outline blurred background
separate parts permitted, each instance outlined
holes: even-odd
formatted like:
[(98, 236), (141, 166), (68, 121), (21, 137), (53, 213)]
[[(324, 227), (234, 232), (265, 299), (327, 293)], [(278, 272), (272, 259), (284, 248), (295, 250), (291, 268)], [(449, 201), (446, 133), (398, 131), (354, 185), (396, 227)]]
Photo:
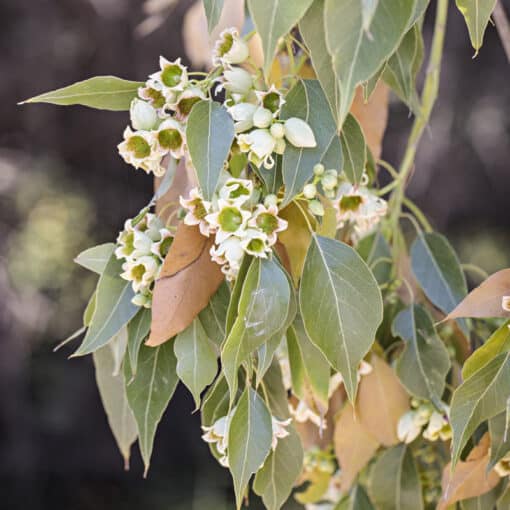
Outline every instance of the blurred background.
[[(147, 480), (143, 480), (139, 454), (134, 448), (131, 472), (125, 472), (100, 403), (90, 357), (68, 360), (72, 346), (54, 354), (52, 348), (81, 324), (81, 313), (94, 284), (94, 277), (71, 262), (82, 249), (114, 239), (126, 218), (134, 215), (151, 197), (152, 180), (125, 165), (115, 151), (128, 119), (125, 113), (100, 112), (79, 107), (61, 108), (48, 105), (16, 106), (17, 101), (96, 75), (110, 74), (141, 81), (156, 68), (160, 53), (171, 59), (184, 55), (182, 28), (190, 0), (0, 0), (0, 263), (0, 497), (2, 510), (41, 509), (89, 510), (144, 508), (182, 510), (229, 510), (233, 508), (229, 474), (217, 465), (200, 438), (199, 415), (192, 415), (193, 401), (182, 387), (177, 391), (157, 434), (152, 466)], [(490, 273), (510, 265), (510, 169), (510, 69), (494, 28), (490, 25), (480, 55), (474, 60), (463, 18), (451, 5), (440, 94), (429, 130), (420, 148), (410, 194), (432, 220), (433, 226), (450, 237), (463, 262), (477, 264)], [(412, 121), (405, 106), (393, 101), (383, 157), (397, 166)], [(426, 19), (426, 42), (430, 37), (431, 11)], [(249, 508), (260, 508), (255, 500)]]

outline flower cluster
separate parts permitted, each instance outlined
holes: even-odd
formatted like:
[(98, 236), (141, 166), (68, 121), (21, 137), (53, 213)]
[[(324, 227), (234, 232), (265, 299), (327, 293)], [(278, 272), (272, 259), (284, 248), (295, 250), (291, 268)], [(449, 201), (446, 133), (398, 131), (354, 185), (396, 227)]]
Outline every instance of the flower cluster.
[(150, 308), (152, 300), (152, 290), (154, 281), (158, 277), (162, 264), (172, 242), (173, 238), (171, 232), (165, 228), (161, 220), (152, 213), (147, 213), (140, 218), (129, 219), (125, 222), (124, 229), (117, 238), (117, 247), (114, 252), (117, 258), (124, 261), (122, 266), (123, 272), (120, 276), (126, 280), (131, 281), (135, 295), (131, 301), (136, 305)]
[[(201, 438), (206, 442), (215, 445), (217, 451), (220, 455), (219, 462), (223, 467), (229, 467), (228, 458), (228, 438), (230, 422), (235, 411), (234, 407), (229, 414), (220, 418), (211, 426), (202, 426), (204, 433)], [(289, 432), (286, 427), (291, 423), (291, 419), (284, 420), (280, 420), (272, 416), (272, 440), (271, 449), (275, 450), (279, 439), (287, 437)]]
[[(397, 433), (399, 440), (407, 444), (413, 442), (421, 433), (423, 438), (429, 441), (436, 441), (439, 439), (446, 441), (450, 439), (452, 435), (450, 424), (446, 415), (438, 411), (428, 402), (422, 402), (412, 399), (412, 409), (401, 416), (398, 425)], [(444, 406), (446, 411), (448, 406)]]
[(258, 257), (267, 258), (277, 240), (277, 234), (287, 228), (287, 222), (278, 217), (278, 208), (276, 204), (276, 197), (267, 196), (264, 204), (256, 203), (257, 193), (251, 180), (243, 179), (228, 178), (212, 201), (205, 201), (197, 188), (193, 189), (187, 199), (180, 197), (180, 203), (186, 212), (184, 223), (188, 225), (198, 225), (202, 235), (209, 236), (214, 235), (215, 244), (211, 247), (210, 253), (212, 260), (222, 266), (222, 271), (229, 280), (236, 279), (243, 257), (245, 253)]
[(133, 100), (130, 111), (131, 125), (125, 129), (123, 142), (119, 144), (118, 149), (120, 154), (128, 164), (159, 176), (165, 174), (165, 157), (170, 156), (178, 160), (186, 153), (185, 127), (187, 118), (194, 104), (198, 101), (207, 97), (200, 82), (189, 79), (187, 68), (181, 64), (180, 58), (172, 62), (160, 56), (160, 70), (150, 76), (144, 86), (139, 89), (138, 94), (139, 98)]

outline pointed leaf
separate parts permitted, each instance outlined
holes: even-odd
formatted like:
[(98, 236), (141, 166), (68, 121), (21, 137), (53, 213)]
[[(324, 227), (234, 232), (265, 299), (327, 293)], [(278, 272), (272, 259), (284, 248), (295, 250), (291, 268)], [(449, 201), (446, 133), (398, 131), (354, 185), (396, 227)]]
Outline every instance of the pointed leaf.
[(342, 151), (344, 163), (343, 170), (351, 183), (355, 184), (359, 184), (364, 171), (367, 157), (366, 152), (366, 146), (363, 132), (359, 124), (353, 115), (349, 114), (346, 119), (342, 127), (341, 138)]
[(422, 490), (418, 470), (411, 451), (406, 445), (402, 444), (385, 451), (378, 459), (371, 472), (370, 491), (371, 498), (378, 510), (423, 510)]
[(438, 337), (431, 318), (427, 311), (421, 305), (415, 305), (402, 310), (395, 318), (392, 327), (392, 335), (401, 337), (406, 343), (405, 349), (399, 357), (396, 364), (396, 373), (407, 390), (415, 397), (426, 400), (430, 400), (439, 406), (445, 386), (445, 380), (450, 368), (450, 361), (448, 352), (442, 341)]
[(139, 87), (145, 85), (141, 82), (130, 81), (112, 76), (98, 76), (74, 84), (66, 87), (42, 94), (27, 100), (20, 104), (31, 103), (47, 103), (64, 106), (73, 105), (81, 105), (102, 110), (119, 111), (129, 111), (132, 100), (137, 97)]
[(314, 134), (317, 144), (316, 148), (297, 148), (288, 142), (283, 156), (282, 167), (283, 179), (285, 186), (285, 193), (284, 204), (288, 204), (294, 196), (302, 191), (304, 184), (313, 177), (313, 165), (322, 162), (326, 168), (340, 169), (342, 165), (342, 149), (335, 122), (330, 110), (326, 96), (317, 80), (301, 80), (291, 89), (286, 98), (286, 102), (282, 108), (281, 119), (287, 119), (293, 117), (301, 118), (308, 123)]
[(218, 370), (217, 358), (214, 346), (207, 336), (198, 316), (187, 329), (182, 332), (176, 337), (174, 345), (174, 350), (177, 360), (177, 374), (181, 380), (192, 393), (197, 409), (200, 407), (200, 397), (201, 393), (214, 379)]
[(510, 401), (508, 401), (506, 410), (489, 420), (489, 431), (491, 440), (490, 459), (489, 468), (493, 468), (501, 459), (510, 453)]
[(137, 426), (132, 412), (129, 406), (125, 390), (124, 374), (121, 372), (114, 376), (114, 360), (113, 353), (110, 346), (106, 345), (93, 353), (96, 381), (101, 398), (108, 420), (109, 424), (121, 453), (125, 461), (126, 468), (129, 467), (129, 462), (131, 446), (136, 439), (137, 435)]
[(387, 283), (391, 276), (392, 258), (391, 249), (388, 243), (379, 230), (373, 234), (366, 236), (358, 242), (357, 249), (358, 252), (372, 271), (379, 285)]
[(237, 509), (240, 509), (244, 495), (245, 490), (252, 475), (258, 471), (270, 453), (272, 438), (272, 425), (271, 416), (264, 402), (252, 388), (248, 387), (241, 396), (231, 420), (228, 433), (228, 457), (229, 467), (233, 478), (236, 497)]
[(500, 494), (500, 488), (501, 487), (497, 486), (490, 491), (482, 495), (476, 497), (463, 500), (460, 502), (460, 506), (461, 510), (480, 510), (489, 509), (494, 510)]
[(456, 0), (457, 7), (464, 17), (469, 33), (471, 43), (477, 54), (483, 43), (484, 34), (491, 15), (495, 7), (497, 0)]
[(131, 372), (129, 363), (124, 363), (127, 397), (137, 423), (140, 449), (145, 467), (144, 477), (148, 471), (157, 427), (173, 395), (178, 383), (178, 378), (176, 372), (176, 360), (171, 343), (166, 344), (153, 348), (142, 346), (139, 354), (138, 369), (135, 377)]
[(454, 392), (451, 404), (450, 420), (453, 431), (452, 456), (452, 466), (456, 466), (463, 448), (478, 426), (484, 421), (490, 419), (506, 410), (507, 403), (510, 396), (510, 353), (500, 353), (488, 363), (477, 371), (468, 379), (463, 382)]
[(192, 163), (196, 171), (199, 183), (205, 199), (210, 201), (216, 189), (221, 171), (229, 153), (235, 133), (233, 120), (224, 107), (218, 103), (210, 100), (203, 100), (194, 105), (187, 121), (186, 135), (187, 143)]
[(336, 506), (334, 510), (375, 510), (373, 505), (364, 489), (361, 485), (356, 485), (349, 495), (344, 499)]
[(271, 68), (276, 49), (278, 40), (289, 32), (293, 26), (297, 24), (311, 4), (313, 0), (248, 0), (248, 7), (257, 31), (261, 38), (264, 55), (264, 69), (266, 76)]
[(209, 33), (211, 33), (218, 23), (223, 9), (224, 0), (203, 0), (203, 2), (207, 19)]
[(106, 243), (88, 249), (80, 253), (74, 260), (78, 264), (85, 268), (98, 274), (102, 274), (112, 254), (115, 247), (114, 243)]
[(138, 359), (138, 355), (142, 344), (149, 334), (151, 322), (151, 309), (142, 308), (128, 324), (128, 354), (132, 373), (136, 375)]
[(227, 415), (229, 406), (229, 402), (228, 385), (226, 379), (221, 375), (212, 386), (207, 391), (204, 397), (201, 411), (202, 423), (203, 426), (211, 426), (220, 418)]
[(230, 299), (230, 292), (227, 284), (224, 282), (212, 297), (207, 306), (199, 314), (200, 321), (209, 339), (219, 348), (226, 337), (226, 319), (227, 311)]
[(375, 333), (382, 320), (382, 301), (380, 292), (374, 277), (359, 255), (349, 246), (335, 240), (313, 235), (311, 244), (306, 257), (300, 289), (300, 307), (304, 325), (309, 338), (321, 351), (334, 369), (342, 374), (347, 392), (351, 401), (355, 399), (357, 384), (357, 369), (360, 362), (375, 340)]
[(131, 302), (134, 295), (131, 283), (121, 278), (122, 263), (113, 252), (98, 282), (95, 311), (87, 333), (82, 343), (73, 356), (79, 356), (91, 353), (105, 345), (135, 316), (139, 308)]
[(289, 427), (289, 436), (278, 440), (276, 449), (270, 453), (263, 466), (258, 472), (254, 481), (253, 489), (262, 499), (267, 510), (279, 510), (288, 499), (294, 485), (302, 470), (303, 458), (303, 450), (299, 436), (293, 427)]

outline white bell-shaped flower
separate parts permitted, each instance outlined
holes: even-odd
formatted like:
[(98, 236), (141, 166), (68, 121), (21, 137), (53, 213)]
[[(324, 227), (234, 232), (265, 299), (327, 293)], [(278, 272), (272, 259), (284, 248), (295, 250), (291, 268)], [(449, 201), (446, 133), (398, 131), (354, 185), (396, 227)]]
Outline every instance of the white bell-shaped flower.
[(398, 422), (397, 431), (397, 435), (400, 441), (408, 444), (415, 440), (420, 434), (422, 430), (422, 426), (419, 421), (416, 411), (412, 410), (402, 415)]
[(223, 74), (223, 87), (232, 94), (238, 94), (243, 97), (247, 97), (253, 88), (253, 76), (247, 71), (239, 67), (233, 67), (233, 68), (225, 70)]
[(304, 120), (294, 117), (293, 117), (286, 120), (284, 124), (285, 137), (290, 143), (296, 147), (305, 148), (313, 148), (317, 146), (317, 143), (313, 132), (311, 128)]
[(149, 131), (155, 128), (159, 120), (156, 110), (151, 104), (145, 101), (135, 98), (132, 102), (130, 108), (130, 113), (131, 123), (134, 129), (139, 130), (145, 130)]
[(228, 110), (233, 119), (236, 133), (241, 133), (248, 130), (252, 128), (254, 124), (253, 119), (254, 114), (258, 107), (252, 103), (242, 102), (229, 107)]
[(228, 66), (234, 64), (242, 64), (249, 56), (249, 49), (248, 45), (244, 39), (240, 38), (238, 30), (234, 27), (223, 30), (215, 44), (212, 61), (214, 66), (220, 66), (218, 65)]

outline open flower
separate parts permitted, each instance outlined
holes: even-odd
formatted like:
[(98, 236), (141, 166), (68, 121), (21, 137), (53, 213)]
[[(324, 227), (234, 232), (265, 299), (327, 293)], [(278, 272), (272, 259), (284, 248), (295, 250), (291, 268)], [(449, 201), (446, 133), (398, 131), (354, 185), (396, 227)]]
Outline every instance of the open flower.
[(239, 270), (244, 254), (244, 250), (239, 237), (231, 236), (224, 240), (216, 246), (211, 247), (210, 251), (211, 259), (212, 260), (220, 265), (225, 265), (228, 267), (224, 270), (232, 271), (229, 274), (237, 275), (237, 271)]
[(508, 454), (500, 460), (495, 466), (494, 469), (500, 477), (506, 477), (510, 476), (510, 454)]
[(183, 127), (176, 119), (169, 118), (161, 124), (157, 132), (156, 137), (158, 149), (162, 152), (169, 152), (175, 159), (179, 159), (183, 156), (185, 140)]
[(254, 91), (259, 105), (268, 110), (273, 114), (273, 118), (277, 118), (281, 111), (281, 107), (285, 104), (285, 100), (281, 92), (273, 85), (266, 91)]
[(309, 421), (318, 427), (324, 429), (326, 428), (326, 423), (324, 419), (314, 410), (310, 407), (306, 400), (302, 399), (298, 403), (296, 407), (293, 407), (292, 404), (289, 404), (289, 410), (291, 414), (298, 423), (304, 423)]
[(151, 75), (148, 83), (161, 86), (161, 91), (169, 104), (175, 101), (175, 93), (184, 90), (188, 82), (187, 68), (181, 64), (181, 58), (171, 62), (161, 56), (159, 61), (160, 67), (160, 71)]
[(157, 277), (161, 265), (155, 257), (151, 255), (147, 255), (136, 259), (128, 259), (122, 266), (123, 272), (120, 276), (124, 279), (132, 282), (132, 287), (135, 292), (139, 292), (148, 289)]
[(212, 227), (216, 229), (216, 243), (220, 244), (221, 243), (230, 236), (235, 235), (242, 238), (242, 234), (251, 215), (249, 211), (245, 211), (225, 200), (220, 198), (218, 201), (218, 211), (207, 215), (205, 219), (207, 220)]
[(431, 415), (427, 427), (423, 433), (424, 438), (430, 441), (436, 441), (439, 439), (446, 441), (450, 439), (452, 435), (451, 427), (448, 421), (444, 415), (434, 410)]
[(271, 246), (276, 243), (278, 233), (287, 229), (288, 222), (279, 217), (278, 216), (278, 208), (274, 205), (267, 207), (259, 203), (248, 223), (249, 226), (258, 229), (266, 235), (269, 245)]
[(151, 253), (155, 255), (163, 261), (168, 253), (168, 252), (173, 241), (173, 236), (171, 232), (165, 228), (160, 229), (160, 239), (157, 241), (152, 243), (151, 249)]
[(236, 94), (240, 97), (245, 97), (249, 95), (253, 88), (253, 77), (249, 72), (239, 67), (233, 67), (233, 68), (225, 70), (223, 74), (223, 87), (232, 94)]
[(276, 141), (267, 129), (255, 129), (249, 133), (238, 135), (238, 143), (241, 151), (248, 153), (249, 160), (259, 168), (263, 163), (266, 168), (272, 168), (274, 165), (274, 159), (271, 157), (276, 145)]
[(398, 424), (397, 431), (398, 439), (404, 443), (408, 444), (415, 440), (421, 433), (422, 429), (422, 424), (415, 410), (410, 410), (400, 417)]
[(272, 442), (271, 446), (274, 451), (277, 446), (278, 440), (289, 436), (289, 432), (286, 427), (290, 425), (292, 419), (290, 418), (286, 420), (280, 420), (272, 416)]
[(162, 112), (165, 105), (166, 101), (165, 97), (162, 91), (162, 86), (151, 81), (152, 85), (148, 83), (143, 87), (138, 88), (138, 94), (140, 98), (146, 101), (158, 112)]
[(285, 137), (293, 146), (301, 148), (313, 148), (317, 146), (317, 143), (313, 132), (311, 128), (304, 120), (294, 117), (285, 120), (284, 127)]
[(268, 241), (268, 236), (263, 232), (257, 229), (248, 228), (245, 232), (241, 244), (242, 247), (245, 252), (251, 255), (262, 258), (266, 258), (271, 251)]
[(228, 112), (229, 112), (233, 119), (236, 133), (241, 133), (248, 130), (252, 128), (254, 124), (253, 121), (253, 117), (258, 107), (252, 103), (242, 102), (233, 105), (227, 108)]
[(149, 131), (139, 131), (133, 132), (129, 126), (124, 130), (124, 141), (118, 145), (119, 154), (122, 156), (126, 163), (130, 164), (137, 169), (140, 168), (148, 173), (152, 172), (157, 176), (163, 176), (165, 169), (160, 165), (164, 154), (158, 149), (154, 133)]
[(252, 180), (231, 178), (230, 177), (220, 189), (219, 194), (220, 198), (237, 206), (241, 206), (250, 199), (253, 191), (253, 184)]
[(223, 30), (215, 44), (212, 61), (214, 66), (218, 66), (222, 65), (226, 67), (230, 66), (232, 64), (241, 64), (249, 57), (249, 49), (247, 43), (240, 37), (237, 28), (228, 28)]
[(206, 442), (215, 445), (218, 452), (221, 456), (219, 460), (220, 464), (224, 467), (229, 467), (228, 462), (227, 449), (228, 431), (230, 418), (231, 414), (220, 418), (211, 426), (202, 426), (204, 433), (201, 438)]
[(201, 100), (207, 99), (203, 90), (198, 87), (194, 86), (192, 87), (188, 87), (181, 93), (177, 97), (175, 103), (169, 105), (171, 109), (175, 111), (176, 115), (176, 118), (182, 121), (187, 119), (194, 105)]
[(198, 188), (193, 188), (190, 192), (188, 199), (184, 199), (181, 195), (179, 199), (181, 205), (187, 212), (183, 220), (186, 225), (198, 225), (202, 235), (208, 237), (213, 230), (206, 218), (211, 209), (211, 203), (204, 200), (202, 195)]

